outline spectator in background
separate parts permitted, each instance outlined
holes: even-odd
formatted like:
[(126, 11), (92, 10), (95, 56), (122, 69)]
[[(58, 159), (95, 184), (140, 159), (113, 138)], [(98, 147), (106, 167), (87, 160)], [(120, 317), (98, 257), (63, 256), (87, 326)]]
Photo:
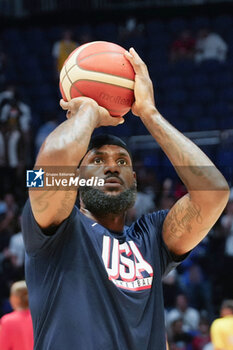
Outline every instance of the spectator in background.
[(189, 306), (187, 296), (184, 294), (178, 294), (176, 298), (176, 306), (167, 313), (167, 323), (168, 327), (170, 327), (173, 321), (179, 319), (180, 317), (183, 321), (183, 329), (184, 331), (188, 331), (197, 330), (200, 318), (199, 312), (195, 309)]
[(28, 303), (28, 294), (27, 287), (25, 281), (20, 281), (13, 284), (11, 288), (10, 295), (10, 302), (14, 311), (11, 313), (6, 315), (1, 318), (0, 327), (0, 350), (33, 350), (33, 330), (31, 316)]
[(72, 31), (68, 30), (67, 30), (63, 32), (61, 40), (58, 41), (54, 43), (52, 51), (52, 54), (54, 58), (55, 62), (55, 66), (57, 74), (57, 76), (60, 72), (65, 61), (72, 51), (76, 49), (78, 45), (73, 39), (73, 35)]
[(226, 59), (227, 55), (228, 47), (226, 43), (221, 37), (219, 34), (212, 32), (211, 33), (209, 29), (205, 28), (202, 28), (198, 33), (195, 49), (196, 53), (195, 54), (195, 60), (198, 64), (199, 63), (205, 60), (216, 60), (220, 62), (224, 62)]
[(19, 182), (17, 180), (22, 179), (23, 173), (24, 168), (25, 170), (25, 158), (26, 146), (23, 134), (20, 129), (18, 123), (20, 115), (20, 110), (16, 107), (12, 107), (7, 116), (7, 121), (0, 124), (0, 163), (2, 179), (1, 187), (3, 186), (3, 191), (8, 191), (13, 188), (15, 189), (15, 184)]
[(131, 224), (142, 216), (142, 215), (153, 212), (155, 209), (155, 205), (153, 199), (153, 197), (151, 193), (146, 193), (145, 190), (144, 186), (142, 185), (140, 181), (138, 181), (137, 186), (138, 191), (137, 193), (137, 197), (134, 206), (127, 211), (127, 215), (126, 219), (127, 225), (131, 225)]
[(192, 36), (191, 31), (186, 29), (182, 31), (179, 35), (177, 39), (175, 39), (171, 46), (170, 55), (170, 60), (171, 62), (175, 62), (185, 60), (189, 60), (193, 59), (195, 51), (195, 38)]
[(5, 90), (0, 95), (0, 165), (2, 177), (1, 187), (4, 191), (8, 191), (13, 188), (16, 192), (19, 191), (24, 179), (25, 170), (26, 166), (30, 164), (31, 134), (30, 124), (31, 120), (31, 112), (29, 106), (22, 102), (15, 85), (8, 85)]
[[(184, 292), (189, 295), (189, 301), (191, 306), (198, 310), (206, 310), (211, 316), (213, 313), (211, 302), (211, 295), (212, 297), (211, 289), (209, 281), (206, 277), (203, 270), (199, 264), (194, 261), (199, 257), (194, 255), (195, 249), (193, 252), (194, 257), (192, 261), (192, 253), (191, 253), (189, 266), (187, 266), (186, 270), (182, 274), (180, 281), (181, 285)], [(196, 250), (198, 250), (198, 246), (197, 248)]]
[[(31, 113), (30, 107), (21, 100), (17, 87), (13, 84), (9, 84), (1, 94), (0, 92), (0, 123), (7, 123), (14, 124), (18, 123), (20, 129), (25, 135), (30, 133)], [(18, 115), (16, 112), (17, 109)]]
[(203, 318), (201, 318), (199, 324), (198, 330), (198, 334), (194, 336), (193, 340), (192, 341), (192, 350), (203, 350), (205, 345), (209, 344), (210, 340), (210, 336), (209, 323), (207, 319)]
[(158, 206), (159, 210), (171, 209), (174, 204), (175, 204), (176, 200), (176, 198), (172, 195), (168, 195), (170, 196), (163, 196), (160, 198)]
[(25, 250), (22, 233), (21, 230), (21, 218), (22, 217), (18, 216), (17, 221), (14, 232), (10, 239), (8, 248), (4, 250), (4, 255), (7, 260), (8, 258), (9, 266), (10, 270), (11, 268), (11, 272), (10, 274), (14, 280), (24, 279), (24, 264)]
[(10, 238), (14, 231), (16, 218), (17, 213), (18, 209), (14, 195), (11, 193), (6, 193), (3, 199), (3, 203), (5, 204), (4, 209), (0, 217), (0, 252), (4, 250), (8, 246)]
[(133, 17), (128, 17), (130, 18), (127, 18), (124, 24), (119, 26), (119, 40), (124, 42), (126, 39), (126, 41), (130, 39), (131, 38), (139, 37), (143, 36), (144, 32), (144, 26), (141, 22), (140, 24), (137, 19)]
[(0, 95), (0, 125), (5, 126), (9, 129), (16, 128), (21, 131), (22, 134), (27, 147), (30, 147), (31, 122), (31, 111), (30, 107), (21, 100), (20, 95), (17, 88), (15, 84), (8, 84), (5, 89)]
[(170, 346), (170, 350), (190, 350), (192, 349), (191, 345), (192, 339), (192, 335), (190, 334), (186, 331), (184, 331), (183, 322), (182, 318), (177, 318), (172, 321), (170, 331), (168, 335), (169, 342)]
[[(31, 113), (30, 107), (28, 105), (21, 101), (15, 87), (14, 88), (13, 86), (9, 88), (13, 90), (12, 91), (7, 89), (7, 91), (3, 92), (1, 97), (3, 106), (2, 106), (1, 110), (0, 119), (1, 123), (9, 123), (14, 124), (18, 123), (18, 125), (21, 131), (26, 134), (30, 131)], [(5, 94), (8, 94), (8, 98), (6, 97), (7, 95)]]
[(176, 200), (174, 196), (174, 181), (170, 178), (165, 178), (162, 183), (158, 192), (158, 194), (156, 198), (155, 199), (157, 208), (160, 210), (166, 209), (170, 209), (175, 202)]
[(176, 199), (174, 195), (174, 183), (172, 179), (169, 178), (165, 178), (163, 182), (160, 189), (159, 193), (156, 199), (156, 204), (159, 210), (167, 209), (171, 209), (171, 207), (175, 204), (176, 200)]
[(211, 338), (214, 350), (232, 350), (233, 348), (233, 300), (226, 300), (222, 303), (220, 311), (220, 317), (222, 318), (217, 319), (212, 323), (211, 328)]
[(164, 306), (166, 310), (170, 310), (175, 304), (175, 299), (178, 294), (179, 294), (180, 290), (180, 288), (178, 278), (178, 274), (176, 269), (175, 269), (171, 271), (163, 278), (163, 288), (164, 302)]

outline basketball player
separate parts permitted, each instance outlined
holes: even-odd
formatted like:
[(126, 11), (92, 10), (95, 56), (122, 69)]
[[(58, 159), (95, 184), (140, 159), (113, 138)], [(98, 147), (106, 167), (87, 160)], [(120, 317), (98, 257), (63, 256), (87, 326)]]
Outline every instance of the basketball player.
[(159, 114), (154, 102), (153, 87), (146, 66), (133, 48), (124, 54), (132, 64), (136, 74), (135, 87), (135, 102), (131, 111), (139, 117), (170, 159), (189, 192), (177, 202), (169, 212), (161, 211), (146, 215), (129, 227), (124, 226), (125, 213), (134, 203), (136, 195), (136, 176), (132, 169), (132, 160), (127, 145), (117, 137), (109, 136), (98, 136), (90, 141), (94, 129), (102, 125), (116, 125), (123, 122), (123, 118), (114, 118), (94, 101), (88, 98), (76, 98), (69, 102), (61, 101), (62, 108), (67, 111), (68, 120), (56, 128), (47, 138), (41, 148), (35, 166), (40, 167), (63, 165), (72, 166), (74, 170), (79, 166), (79, 175), (86, 180), (93, 176), (105, 179), (104, 187), (79, 187), (80, 210), (75, 207), (76, 191), (44, 191), (29, 190), (30, 201), (26, 203), (23, 214), (23, 231), (26, 249), (26, 277), (29, 290), (30, 304), (34, 327), (34, 350), (62, 350), (67, 349), (90, 350), (166, 350), (166, 345), (161, 277), (184, 259), (187, 255), (206, 235), (223, 211), (229, 196), (229, 189), (225, 179), (203, 152), (194, 144), (173, 127)]

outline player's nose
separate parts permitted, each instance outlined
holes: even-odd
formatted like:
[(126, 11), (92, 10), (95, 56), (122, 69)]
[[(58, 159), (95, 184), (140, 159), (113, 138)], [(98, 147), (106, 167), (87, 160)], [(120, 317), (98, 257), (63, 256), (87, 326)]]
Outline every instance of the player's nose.
[(118, 175), (120, 174), (120, 167), (114, 162), (108, 162), (104, 168), (104, 175), (106, 175), (109, 173), (115, 174), (114, 173)]

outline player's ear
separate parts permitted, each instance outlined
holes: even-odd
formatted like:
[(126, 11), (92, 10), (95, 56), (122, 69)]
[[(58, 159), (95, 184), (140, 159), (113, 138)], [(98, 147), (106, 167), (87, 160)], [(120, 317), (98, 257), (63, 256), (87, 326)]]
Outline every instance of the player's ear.
[(136, 184), (137, 182), (137, 178), (136, 173), (137, 172), (133, 171), (133, 176), (135, 180)]

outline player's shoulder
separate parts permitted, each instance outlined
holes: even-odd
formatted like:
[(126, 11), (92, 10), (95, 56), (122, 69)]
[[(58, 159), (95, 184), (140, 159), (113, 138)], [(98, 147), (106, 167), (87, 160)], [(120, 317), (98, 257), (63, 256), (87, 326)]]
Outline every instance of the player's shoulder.
[(55, 226), (52, 226), (47, 229), (41, 229), (34, 216), (29, 197), (24, 206), (22, 213), (22, 233), (24, 238), (29, 235), (30, 238), (31, 236), (31, 231), (35, 232), (40, 235), (45, 235), (46, 237), (49, 236), (55, 236), (56, 231), (57, 232), (62, 232), (69, 228), (71, 224), (75, 227), (80, 217), (80, 212), (77, 206), (75, 204), (74, 206), (70, 213), (68, 217), (62, 221), (59, 225)]
[(142, 215), (138, 220), (138, 222), (140, 222), (148, 224), (154, 226), (158, 226), (162, 224), (163, 224), (164, 221), (169, 211), (170, 210), (159, 210), (157, 211), (153, 211), (153, 212)]
[(142, 215), (141, 217), (134, 222), (132, 224), (128, 229), (128, 234), (131, 235), (136, 236), (149, 235), (156, 232), (159, 234), (162, 232), (162, 229), (164, 221), (168, 212), (168, 210), (160, 210), (154, 212)]

